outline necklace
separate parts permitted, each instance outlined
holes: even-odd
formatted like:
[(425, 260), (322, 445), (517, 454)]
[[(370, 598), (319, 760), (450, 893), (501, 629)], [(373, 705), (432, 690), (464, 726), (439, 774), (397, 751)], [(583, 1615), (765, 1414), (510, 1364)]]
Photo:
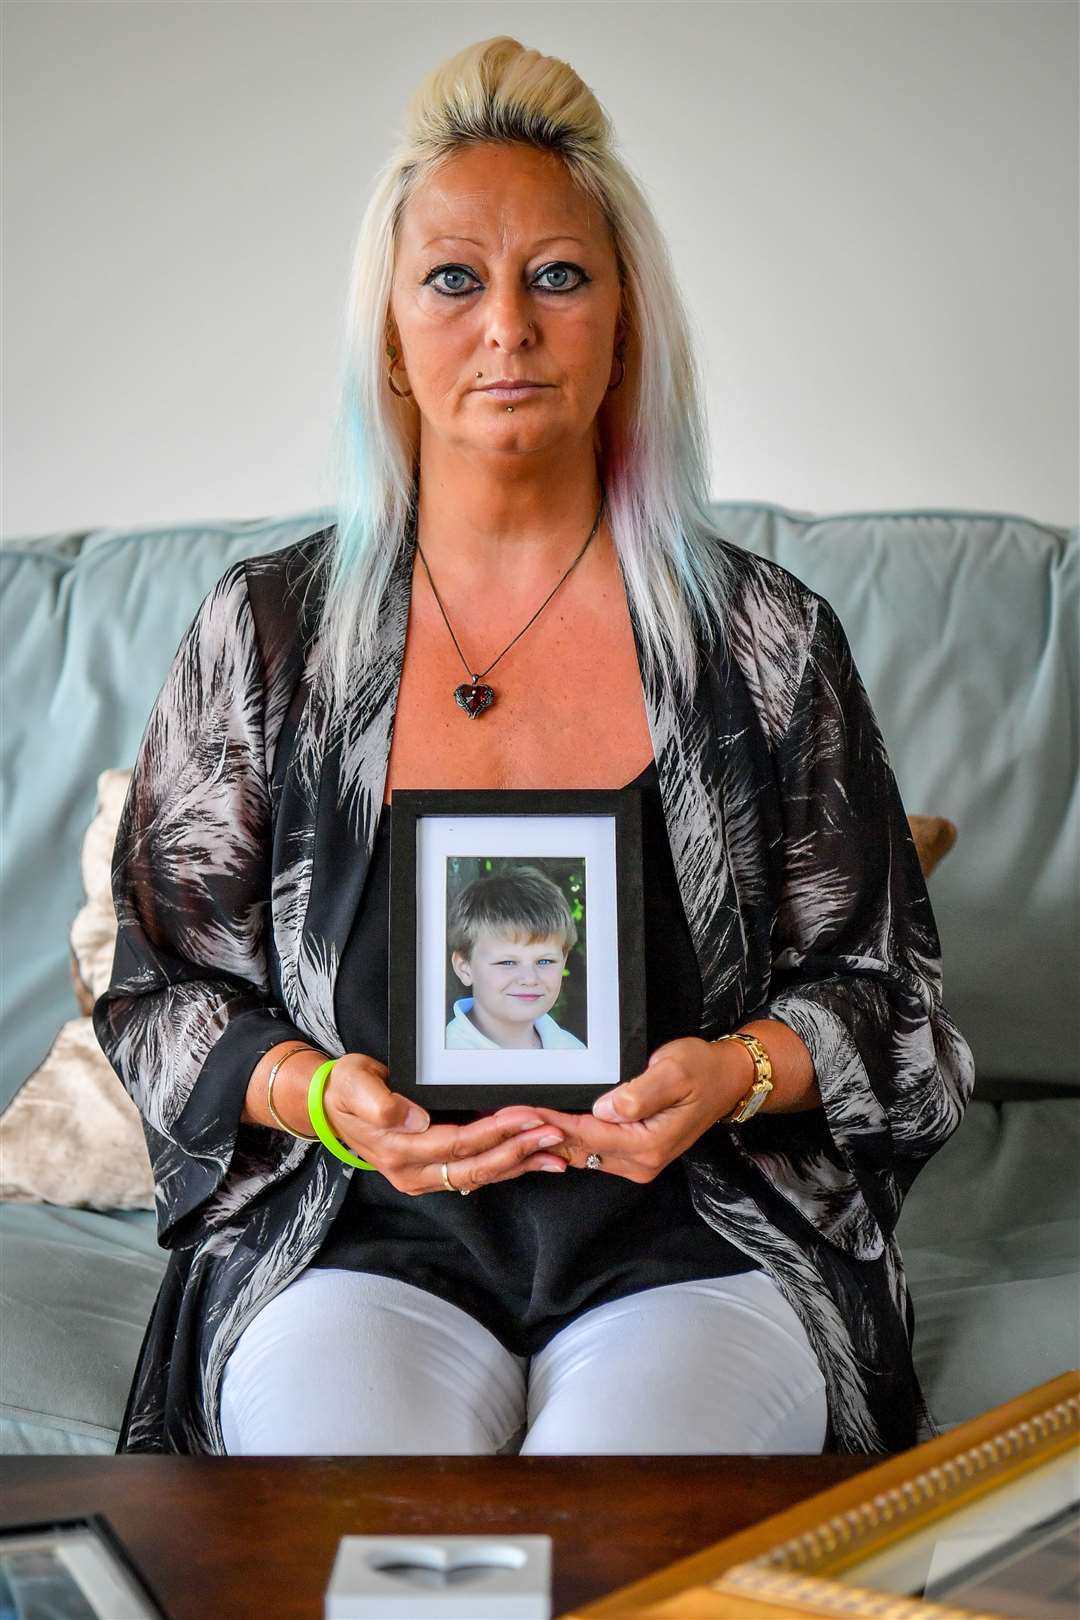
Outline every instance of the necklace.
[(495, 696), (494, 688), (487, 684), (481, 684), (482, 679), (529, 628), (580, 560), (598, 530), (606, 502), (606, 491), (601, 480), (601, 499), (597, 515), (590, 533), (580, 551), (548, 596), (523, 628), (485, 670), (473, 674), (462, 652), (436, 588), (418, 539), (417, 547), (434, 595), (458, 653), (471, 679), (471, 683), (464, 683), (456, 687), (453, 694), (456, 703), (471, 718), (475, 718), (493, 704)]

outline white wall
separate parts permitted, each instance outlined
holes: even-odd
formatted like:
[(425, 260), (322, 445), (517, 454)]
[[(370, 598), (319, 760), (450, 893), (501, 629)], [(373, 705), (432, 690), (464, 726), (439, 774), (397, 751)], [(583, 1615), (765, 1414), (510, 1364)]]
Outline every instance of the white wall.
[(700, 4), (122, 3), (3, 5), (3, 475), (0, 531), (6, 538), (69, 529), (288, 513), (330, 503), (328, 452), (348, 251), (369, 188), (420, 75), (465, 43), (503, 32), (571, 61), (612, 114), (626, 159), (647, 188), (672, 246), (707, 376), (714, 498), (769, 501), (810, 512), (943, 507), (1012, 512), (1060, 524), (1080, 521), (1078, 377), (1078, 9), (1073, 0)]

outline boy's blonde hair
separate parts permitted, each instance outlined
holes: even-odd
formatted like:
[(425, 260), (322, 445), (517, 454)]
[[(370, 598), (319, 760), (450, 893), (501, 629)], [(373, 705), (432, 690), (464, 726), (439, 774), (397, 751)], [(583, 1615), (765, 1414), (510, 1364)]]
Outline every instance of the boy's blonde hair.
[(567, 956), (578, 940), (578, 932), (567, 899), (559, 885), (532, 864), (519, 863), (470, 881), (451, 901), (448, 918), (448, 948), (469, 958), (483, 928), (495, 933), (524, 934), (526, 943), (549, 937), (559, 938)]

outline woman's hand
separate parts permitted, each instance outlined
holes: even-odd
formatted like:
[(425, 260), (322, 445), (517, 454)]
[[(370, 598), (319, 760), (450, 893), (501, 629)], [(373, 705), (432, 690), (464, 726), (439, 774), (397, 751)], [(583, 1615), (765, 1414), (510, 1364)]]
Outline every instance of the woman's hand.
[(569, 1114), (541, 1106), (532, 1110), (534, 1115), (565, 1131), (565, 1147), (554, 1150), (573, 1167), (584, 1168), (589, 1153), (599, 1154), (603, 1170), (639, 1183), (649, 1183), (724, 1115), (732, 1111), (748, 1087), (744, 1050), (737, 1047), (733, 1062), (731, 1045), (717, 1046), (698, 1037), (682, 1037), (661, 1045), (653, 1051), (644, 1072), (597, 1100), (591, 1114)]
[(323, 1093), (324, 1111), (332, 1130), (342, 1143), (379, 1170), (398, 1191), (412, 1195), (446, 1191), (440, 1168), (445, 1161), (454, 1190), (467, 1190), (549, 1167), (565, 1172), (566, 1162), (540, 1150), (543, 1140), (563, 1141), (563, 1132), (548, 1123), (541, 1110), (519, 1104), (462, 1125), (432, 1125), (424, 1110), (388, 1087), (389, 1068), (374, 1058), (349, 1052), (335, 1062)]

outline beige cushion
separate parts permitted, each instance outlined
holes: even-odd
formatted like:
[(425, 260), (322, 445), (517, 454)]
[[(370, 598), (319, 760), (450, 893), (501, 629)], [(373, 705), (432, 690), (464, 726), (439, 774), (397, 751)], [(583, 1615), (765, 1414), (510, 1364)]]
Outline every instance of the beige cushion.
[(90, 1016), (93, 1003), (110, 982), (117, 927), (111, 896), (110, 867), (120, 815), (131, 775), (130, 769), (112, 769), (99, 774), (96, 812), (83, 841), (81, 863), (86, 902), (72, 923), (69, 939), (73, 986), (81, 1016), (64, 1023), (41, 1065), (26, 1081), (0, 1119), (0, 1198), (105, 1209), (154, 1208), (153, 1181), (140, 1115), (98, 1045)]
[(120, 817), (132, 775), (131, 769), (109, 769), (98, 776), (96, 811), (84, 838), (81, 856), (81, 875), (87, 900), (74, 919), (69, 935), (72, 957), (87, 1000), (81, 1003), (81, 1010), (89, 1015), (94, 1001), (107, 987), (111, 976), (117, 929), (111, 891), (111, 864)]
[(924, 877), (928, 877), (934, 868), (956, 843), (957, 827), (947, 818), (911, 815), (908, 819)]

